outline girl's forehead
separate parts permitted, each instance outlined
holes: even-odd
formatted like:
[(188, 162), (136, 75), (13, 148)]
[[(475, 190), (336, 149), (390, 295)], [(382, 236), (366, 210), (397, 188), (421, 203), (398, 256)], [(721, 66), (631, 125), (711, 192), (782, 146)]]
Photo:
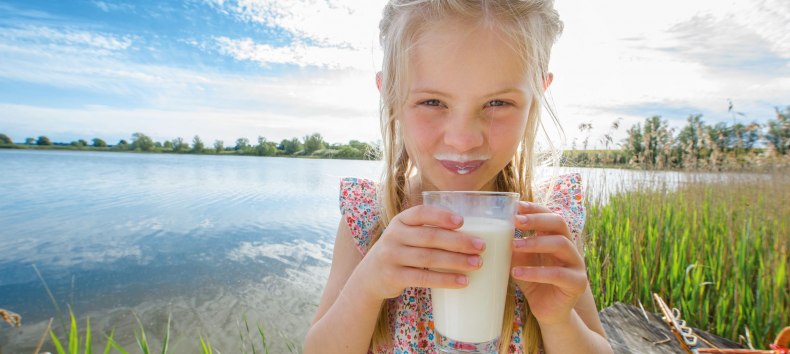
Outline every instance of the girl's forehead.
[(511, 37), (507, 36), (500, 28), (470, 21), (450, 19), (434, 23), (424, 29), (416, 39), (408, 54), (409, 82), (413, 89), (420, 86), (441, 86), (445, 89), (459, 89), (472, 85), (481, 86), (480, 89), (498, 89), (503, 86), (523, 86), (527, 81), (526, 65)]

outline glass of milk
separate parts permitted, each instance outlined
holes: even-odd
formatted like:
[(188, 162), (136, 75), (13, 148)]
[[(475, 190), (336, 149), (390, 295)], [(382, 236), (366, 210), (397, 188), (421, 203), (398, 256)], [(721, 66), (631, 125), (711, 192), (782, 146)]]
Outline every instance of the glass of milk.
[(480, 269), (466, 273), (469, 285), (461, 289), (431, 288), (433, 316), (437, 349), (444, 353), (497, 353), (503, 322), (503, 315), (510, 271), (510, 261), (515, 228), (513, 221), (517, 208), (519, 193), (448, 191), (422, 192), (424, 204), (445, 208), (464, 217), (464, 224), (457, 231), (483, 239), (487, 247), (482, 254), (483, 263)]

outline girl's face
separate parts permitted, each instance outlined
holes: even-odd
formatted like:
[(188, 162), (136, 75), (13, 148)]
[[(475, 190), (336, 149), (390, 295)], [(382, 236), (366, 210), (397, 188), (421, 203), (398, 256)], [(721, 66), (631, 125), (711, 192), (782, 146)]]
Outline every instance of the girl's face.
[(410, 51), (407, 99), (399, 117), (405, 145), (410, 157), (417, 165), (418, 177), (423, 190), (493, 190), (495, 176), (511, 161), (524, 133), (532, 97), (523, 63), (514, 52), (502, 33), (496, 30), (455, 20), (447, 20), (433, 25), (421, 35)]

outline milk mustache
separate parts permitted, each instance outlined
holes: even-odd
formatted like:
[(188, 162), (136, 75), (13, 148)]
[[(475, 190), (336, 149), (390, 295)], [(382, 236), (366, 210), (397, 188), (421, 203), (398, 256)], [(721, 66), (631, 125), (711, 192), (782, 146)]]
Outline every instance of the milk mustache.
[(475, 343), (490, 341), (500, 336), (502, 328), (502, 320), (509, 277), (510, 263), (514, 230), (512, 223), (505, 220), (481, 217), (465, 217), (463, 226), (457, 231), (483, 239), (486, 245), (485, 250), (482, 254), (483, 263), (480, 269), (466, 273), (468, 278), (468, 285), (461, 289), (431, 288), (434, 329), (445, 336), (459, 341)]

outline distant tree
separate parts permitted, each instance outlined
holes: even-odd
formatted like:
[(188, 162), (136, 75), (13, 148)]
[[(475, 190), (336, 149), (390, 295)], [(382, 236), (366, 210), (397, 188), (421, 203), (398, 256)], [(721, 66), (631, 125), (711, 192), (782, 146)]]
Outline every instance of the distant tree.
[(260, 156), (272, 156), (276, 155), (277, 149), (277, 145), (273, 142), (268, 142), (265, 137), (259, 136), (258, 139), (258, 145), (255, 146), (255, 153)]
[(325, 148), (326, 144), (324, 141), (322, 136), (318, 133), (314, 133), (314, 134), (304, 137), (304, 150), (306, 155), (309, 155), (318, 150)]
[(193, 139), (193, 143), (191, 152), (196, 153), (202, 153), (205, 147), (204, 144), (201, 139), (198, 135), (195, 135)]
[(240, 138), (236, 140), (236, 144), (234, 148), (234, 150), (239, 151), (243, 151), (247, 149), (250, 145), (249, 144), (249, 140), (246, 138)]
[(765, 135), (765, 139), (771, 148), (779, 155), (786, 155), (790, 150), (790, 106), (787, 106), (783, 112), (776, 108), (776, 119), (767, 121), (767, 132)]
[(28, 145), (34, 145), (36, 141), (36, 139), (31, 137), (29, 137), (25, 139), (25, 144)]
[(350, 145), (345, 145), (340, 148), (338, 152), (333, 156), (341, 159), (363, 159), (363, 152), (360, 150)]
[(37, 140), (36, 141), (36, 145), (43, 146), (47, 146), (52, 145), (52, 143), (48, 137), (44, 136), (39, 136)]
[(161, 150), (163, 148), (163, 144), (161, 142), (157, 141), (154, 143), (154, 147), (159, 150)]
[(702, 158), (703, 136), (704, 131), (703, 126), (702, 115), (698, 114), (696, 115), (690, 115), (687, 119), (688, 124), (680, 130), (677, 140), (679, 145), (678, 148), (681, 150), (683, 167), (688, 168), (697, 168)]
[(5, 134), (1, 134), (0, 132), (0, 144), (13, 144), (13, 142), (10, 137)]
[(627, 155), (630, 160), (629, 163), (636, 164), (641, 163), (641, 157), (644, 150), (642, 133), (642, 129), (640, 124), (636, 124), (627, 130), (627, 137), (623, 144), (625, 148)]
[(177, 137), (177, 138), (172, 140), (172, 151), (175, 152), (183, 152), (187, 150), (189, 148), (187, 143), (181, 137)]
[(99, 138), (94, 138), (92, 141), (94, 147), (100, 148), (102, 147), (106, 147), (107, 145), (105, 141)]
[(173, 142), (166, 140), (163, 144), (163, 149), (171, 151), (173, 150)]
[(129, 149), (129, 145), (127, 141), (125, 139), (121, 139), (113, 148), (119, 150), (127, 150)]
[(288, 155), (292, 155), (297, 152), (302, 151), (304, 147), (302, 143), (298, 138), (295, 137), (289, 140), (287, 139), (282, 140), (277, 149), (284, 151), (283, 152)]
[(135, 150), (146, 151), (152, 151), (155, 145), (152, 139), (143, 133), (137, 132), (132, 135), (132, 140), (131, 149)]
[(88, 145), (86, 140), (80, 139), (76, 141), (73, 141), (69, 144), (72, 146), (78, 147), (80, 148), (85, 147)]
[(221, 153), (224, 149), (224, 142), (221, 140), (215, 140), (214, 144), (214, 148), (217, 154)]

